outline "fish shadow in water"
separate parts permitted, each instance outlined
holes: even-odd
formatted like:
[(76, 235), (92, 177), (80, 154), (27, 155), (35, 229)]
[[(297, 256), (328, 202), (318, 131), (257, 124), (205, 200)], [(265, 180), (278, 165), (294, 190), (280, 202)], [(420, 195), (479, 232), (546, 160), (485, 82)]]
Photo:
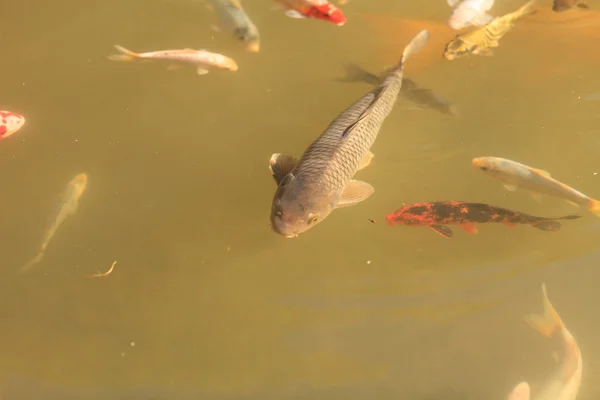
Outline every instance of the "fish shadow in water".
[[(420, 87), (415, 81), (405, 77), (401, 89), (401, 95), (405, 98), (413, 103), (426, 108), (434, 109), (442, 113), (457, 117), (460, 116), (457, 107), (439, 96), (430, 89)], [(387, 69), (379, 76), (367, 71), (358, 65), (349, 63), (344, 66), (345, 72), (344, 77), (334, 79), (334, 81), (342, 83), (349, 83), (362, 82), (367, 83), (372, 86), (376, 86), (380, 85), (388, 71)]]

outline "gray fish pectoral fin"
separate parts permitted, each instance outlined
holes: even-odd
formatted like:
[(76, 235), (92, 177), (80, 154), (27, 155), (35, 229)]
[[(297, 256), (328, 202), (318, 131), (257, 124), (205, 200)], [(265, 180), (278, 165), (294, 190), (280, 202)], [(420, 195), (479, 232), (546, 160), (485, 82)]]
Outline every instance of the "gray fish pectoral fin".
[(287, 175), (290, 173), (297, 162), (297, 159), (291, 156), (286, 155), (279, 153), (274, 153), (269, 162), (269, 168), (273, 177), (277, 184)]
[(430, 227), (433, 231), (442, 236), (447, 238), (451, 238), (453, 236), (453, 232), (449, 227), (441, 225), (431, 225)]
[(369, 196), (373, 194), (374, 188), (369, 184), (365, 182), (356, 180), (351, 180), (345, 188), (340, 198), (337, 208), (352, 206), (357, 204), (362, 201), (366, 200)]
[(367, 167), (370, 163), (374, 155), (372, 152), (368, 151), (365, 155), (361, 161), (357, 170), (358, 171), (363, 169)]

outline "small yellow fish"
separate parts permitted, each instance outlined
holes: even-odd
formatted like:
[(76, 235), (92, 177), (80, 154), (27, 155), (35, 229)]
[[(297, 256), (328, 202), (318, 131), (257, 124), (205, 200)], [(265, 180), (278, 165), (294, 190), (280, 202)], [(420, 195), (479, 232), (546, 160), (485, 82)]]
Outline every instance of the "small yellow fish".
[(45, 251), (50, 241), (67, 216), (73, 215), (78, 209), (79, 200), (86, 189), (88, 178), (86, 173), (79, 174), (69, 182), (67, 189), (63, 195), (60, 208), (52, 224), (45, 233), (39, 253), (31, 260), (21, 268), (21, 272), (25, 272), (41, 261)]
[(534, 4), (536, 0), (531, 0), (519, 9), (511, 13), (496, 18), (486, 25), (473, 31), (457, 36), (448, 43), (443, 54), (446, 59), (451, 60), (473, 54), (477, 55), (490, 56), (494, 54), (491, 49), (499, 46), (499, 41), (507, 32), (513, 28), (515, 21), (525, 16), (535, 12)]
[(237, 63), (232, 59), (223, 55), (203, 50), (186, 49), (178, 50), (165, 50), (141, 53), (136, 53), (119, 45), (114, 46), (121, 54), (108, 56), (108, 58), (115, 61), (131, 61), (137, 59), (152, 59), (188, 63), (196, 66), (198, 75), (203, 75), (208, 73), (210, 69), (222, 69), (234, 72), (238, 69)]
[(562, 199), (572, 205), (585, 208), (600, 218), (600, 201), (593, 199), (569, 186), (552, 178), (549, 172), (538, 169), (507, 159), (496, 157), (479, 157), (472, 160), (472, 166), (501, 181), (507, 190), (514, 191), (518, 188), (529, 190), (534, 198), (538, 199), (539, 194), (548, 195)]

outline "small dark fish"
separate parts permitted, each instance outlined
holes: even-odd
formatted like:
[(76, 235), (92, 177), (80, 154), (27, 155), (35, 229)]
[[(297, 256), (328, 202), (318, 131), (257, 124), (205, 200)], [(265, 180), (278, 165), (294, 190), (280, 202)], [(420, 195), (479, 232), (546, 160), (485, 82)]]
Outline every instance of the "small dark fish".
[(429, 35), (426, 30), (421, 30), (405, 48), (398, 64), (381, 84), (363, 96), (334, 119), (321, 135), (308, 147), (300, 159), (278, 153), (272, 155), (269, 168), (278, 186), (273, 198), (270, 218), (272, 230), (287, 238), (293, 238), (322, 222), (335, 209), (354, 205), (366, 199), (375, 191), (369, 183), (352, 179), (357, 171), (369, 164), (373, 156), (370, 150), (375, 141), (383, 123), (393, 108), (402, 85), (404, 64), (409, 57), (420, 50), (427, 42)]
[(579, 0), (554, 0), (552, 10), (556, 12), (563, 12), (571, 9), (576, 7), (582, 9), (590, 9), (589, 5), (584, 2), (585, 1)]
[[(404, 78), (400, 94), (410, 101), (420, 106), (435, 109), (445, 114), (449, 114), (455, 116), (459, 116), (458, 110), (455, 106), (439, 96), (430, 89), (422, 88), (417, 85), (414, 81), (408, 78)], [(362, 82), (367, 83), (373, 86), (379, 85), (385, 77), (386, 72), (379, 76), (367, 71), (355, 64), (347, 64), (345, 67), (345, 77), (336, 79), (336, 81), (345, 83)]]
[(449, 238), (453, 236), (453, 231), (445, 225), (458, 224), (462, 229), (471, 234), (478, 234), (475, 223), (501, 223), (511, 227), (517, 224), (527, 224), (544, 231), (558, 231), (561, 227), (559, 220), (569, 220), (581, 218), (577, 215), (570, 215), (562, 217), (550, 218), (538, 217), (482, 203), (475, 203), (453, 201), (418, 203), (404, 207), (386, 216), (386, 220), (391, 225), (427, 226), (442, 236)]

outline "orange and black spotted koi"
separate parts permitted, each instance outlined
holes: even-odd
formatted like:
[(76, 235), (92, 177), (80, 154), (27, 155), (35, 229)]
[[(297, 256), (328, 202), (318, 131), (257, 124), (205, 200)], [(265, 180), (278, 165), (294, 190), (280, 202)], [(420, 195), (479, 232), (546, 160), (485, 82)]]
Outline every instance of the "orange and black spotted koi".
[(550, 218), (538, 217), (482, 203), (475, 203), (451, 201), (439, 202), (418, 203), (406, 206), (386, 216), (386, 220), (391, 225), (427, 226), (442, 236), (449, 238), (453, 236), (453, 231), (445, 225), (458, 224), (462, 229), (471, 234), (478, 234), (475, 223), (500, 223), (510, 226), (518, 224), (526, 224), (545, 231), (559, 231), (562, 225), (556, 220), (568, 220), (580, 218), (580, 215), (570, 215), (562, 217)]

